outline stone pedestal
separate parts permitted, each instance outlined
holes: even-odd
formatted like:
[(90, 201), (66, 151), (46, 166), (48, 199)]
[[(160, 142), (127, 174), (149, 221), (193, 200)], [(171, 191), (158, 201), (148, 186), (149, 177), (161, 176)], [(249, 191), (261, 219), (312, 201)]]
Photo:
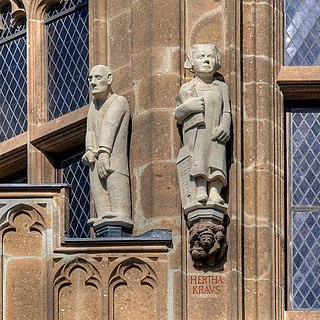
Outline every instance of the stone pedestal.
[(187, 219), (187, 223), (189, 227), (192, 227), (197, 221), (205, 219), (210, 220), (214, 223), (217, 224), (223, 224), (225, 214), (227, 209), (227, 204), (222, 204), (224, 205), (208, 202), (206, 204), (196, 203), (193, 204), (185, 207), (184, 210)]
[(96, 237), (121, 237), (130, 235), (132, 231), (133, 226), (133, 222), (131, 219), (121, 218), (114, 216), (106, 216), (102, 218), (92, 218), (88, 220), (88, 225), (92, 227), (94, 230)]

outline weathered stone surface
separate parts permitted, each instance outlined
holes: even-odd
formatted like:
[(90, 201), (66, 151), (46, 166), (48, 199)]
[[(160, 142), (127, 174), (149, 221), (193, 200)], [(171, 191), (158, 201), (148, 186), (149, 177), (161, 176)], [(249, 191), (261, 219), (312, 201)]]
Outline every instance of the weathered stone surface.
[(151, 21), (152, 14), (152, 1), (148, 0), (138, 0), (133, 3), (132, 12), (132, 49), (134, 54), (147, 49), (151, 46), (152, 40), (152, 31), (151, 33), (152, 24), (151, 26), (152, 20)]
[(124, 0), (120, 1), (116, 0), (108, 0), (107, 7), (107, 14), (109, 19), (119, 15), (126, 11), (131, 10), (131, 1), (129, 0)]
[(143, 194), (141, 198), (142, 207), (145, 218), (152, 217), (171, 216), (177, 214), (177, 210), (179, 210), (180, 206), (179, 190), (176, 188), (177, 184), (177, 173), (175, 163), (165, 162), (158, 163), (153, 163), (148, 165), (144, 170), (141, 176), (141, 189)]
[(131, 66), (128, 64), (116, 69), (113, 71), (114, 77), (114, 81), (112, 87), (114, 91), (122, 94), (127, 98), (129, 105), (130, 108), (133, 109), (133, 107), (129, 101), (129, 100), (125, 94), (131, 91), (132, 91), (131, 70)]
[(268, 120), (272, 114), (273, 111), (271, 107), (272, 105), (272, 88), (269, 84), (265, 83), (257, 83), (246, 83), (244, 86), (244, 102), (245, 100), (244, 115), (245, 119), (252, 120), (259, 119), (260, 121), (264, 120)]
[(109, 24), (109, 28), (110, 46), (113, 48), (110, 51), (110, 58), (109, 65), (114, 66), (113, 69), (126, 65), (129, 61), (128, 57), (130, 56), (131, 50), (131, 34), (130, 30), (131, 26), (131, 15), (130, 11), (121, 14), (110, 20)]
[[(244, 162), (244, 166), (247, 172), (256, 169), (272, 170), (272, 165), (274, 153), (272, 142), (272, 132), (269, 136), (265, 133), (272, 129), (273, 123), (264, 119), (261, 120), (257, 119), (247, 120), (243, 121), (244, 125), (244, 137), (246, 140), (246, 144), (242, 147), (245, 153)], [(255, 137), (255, 139), (250, 139), (250, 137)]]
[(180, 35), (177, 31), (180, 27), (180, 21), (179, 23), (180, 13), (180, 4), (175, 0), (167, 0), (163, 2), (155, 0), (149, 0), (152, 4), (152, 46), (178, 46), (180, 39)]
[[(259, 226), (255, 225), (256, 226), (246, 226), (244, 229), (244, 236), (246, 240), (246, 245), (244, 249), (244, 253), (248, 266), (244, 271), (244, 276), (248, 279), (268, 280), (272, 279), (273, 266), (271, 265), (270, 258), (272, 251), (270, 244), (272, 244), (273, 229), (272, 226), (267, 226), (263, 225)], [(258, 253), (254, 253), (258, 251)]]
[(47, 302), (45, 289), (47, 284), (43, 267), (44, 265), (44, 261), (40, 256), (36, 257), (27, 256), (15, 257), (19, 259), (10, 259), (9, 257), (4, 259), (4, 269), (5, 273), (1, 275), (4, 277), (2, 294), (4, 298), (3, 301), (3, 309), (5, 319), (12, 320), (35, 319), (46, 319), (46, 302)]
[(221, 52), (223, 52), (223, 48), (225, 47), (223, 33), (223, 29), (219, 32), (208, 32), (208, 29), (215, 26), (215, 25), (223, 27), (222, 20), (223, 20), (222, 16), (222, 12), (218, 11), (219, 12), (213, 12), (210, 14), (205, 13), (195, 24), (192, 28), (190, 36), (191, 40), (191, 44), (194, 43), (214, 43), (221, 48)]
[(172, 111), (175, 106), (174, 102), (174, 98), (179, 88), (179, 76), (172, 74), (174, 75), (168, 74), (170, 75), (152, 75), (152, 84), (151, 91), (153, 103), (151, 104), (152, 108), (172, 108)]
[(171, 157), (171, 119), (173, 119), (172, 113), (168, 111), (158, 110), (151, 110), (144, 113), (138, 117), (134, 118), (132, 122), (132, 130), (131, 145), (136, 147), (131, 148), (131, 153), (132, 165), (135, 167), (144, 164), (153, 160), (165, 160)]
[(269, 225), (273, 220), (270, 216), (271, 202), (271, 198), (269, 194), (269, 191), (273, 183), (273, 177), (271, 171), (263, 168), (258, 171), (252, 170), (244, 173), (244, 178), (245, 184), (244, 188), (245, 192), (250, 192), (253, 194), (259, 194), (259, 198), (248, 198), (244, 206), (244, 211), (246, 219), (246, 225), (248, 226), (252, 225), (257, 226), (257, 224)]
[[(271, 85), (270, 84), (270, 80), (273, 76), (272, 71), (273, 64), (272, 66), (272, 61), (269, 57), (248, 55), (243, 57), (243, 71), (244, 69), (243, 80), (245, 82), (251, 82), (254, 76), (254, 84), (259, 83), (263, 83)], [(266, 96), (265, 95), (261, 95), (261, 98)]]
[(188, 317), (191, 319), (211, 319), (214, 312), (215, 317), (222, 319), (226, 319), (227, 299), (227, 288), (226, 277), (224, 274), (218, 273), (190, 272), (187, 277), (187, 281)]
[(98, 288), (92, 285), (86, 284), (89, 275), (81, 268), (79, 267), (72, 271), (70, 278), (70, 284), (64, 286), (57, 292), (58, 296), (59, 306), (58, 304), (59, 312), (59, 319), (74, 319), (78, 317), (85, 319), (91, 320), (98, 319), (98, 320), (102, 319), (102, 301), (101, 288)]

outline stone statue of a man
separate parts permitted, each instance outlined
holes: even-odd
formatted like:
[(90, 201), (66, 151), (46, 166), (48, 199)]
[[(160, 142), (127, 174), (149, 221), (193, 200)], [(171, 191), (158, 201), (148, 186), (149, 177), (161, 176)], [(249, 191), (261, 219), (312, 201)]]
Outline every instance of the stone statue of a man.
[[(226, 143), (229, 139), (231, 121), (230, 108), (227, 85), (215, 78), (215, 74), (220, 68), (220, 56), (219, 52), (214, 44), (196, 44), (190, 48), (184, 67), (194, 73), (195, 77), (190, 81), (182, 85), (177, 98), (177, 106), (175, 110), (175, 116), (178, 122), (182, 127), (183, 140), (184, 146), (189, 150), (184, 153), (189, 155), (191, 164), (189, 169), (184, 169), (180, 172), (188, 172), (189, 177), (195, 182), (195, 193), (194, 200), (190, 199), (191, 205), (194, 201), (205, 205), (208, 202), (219, 205), (224, 205), (224, 201), (220, 195), (221, 189), (227, 185), (226, 160)], [(179, 184), (184, 188), (183, 181)], [(183, 204), (186, 202), (182, 199)]]
[(83, 162), (90, 167), (90, 185), (95, 207), (97, 218), (90, 219), (88, 223), (96, 229), (104, 225), (110, 225), (123, 227), (128, 229), (132, 229), (130, 188), (128, 162), (128, 135), (130, 116), (129, 106), (125, 97), (119, 96), (112, 91), (111, 86), (113, 78), (112, 72), (109, 67), (102, 65), (97, 65), (92, 68), (89, 75), (89, 81), (94, 99), (90, 106), (87, 119), (86, 151), (83, 157)]

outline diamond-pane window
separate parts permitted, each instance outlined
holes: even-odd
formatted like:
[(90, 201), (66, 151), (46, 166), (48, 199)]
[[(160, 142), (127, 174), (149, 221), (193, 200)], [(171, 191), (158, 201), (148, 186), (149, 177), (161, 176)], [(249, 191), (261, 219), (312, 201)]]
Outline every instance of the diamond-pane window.
[(0, 34), (0, 124), (0, 142), (9, 139), (26, 131), (27, 129), (27, 101), (26, 97), (27, 91), (26, 68), (26, 25), (24, 22), (15, 27), (10, 24), (11, 15), (9, 4), (4, 10), (2, 17), (2, 22), (4, 29)]
[(89, 175), (89, 171), (88, 167), (83, 164), (81, 160), (83, 153), (64, 159), (61, 163), (62, 177), (62, 182), (71, 185), (70, 219), (69, 232), (69, 236), (73, 238), (84, 238), (89, 237), (89, 233), (90, 229), (87, 223), (88, 218), (89, 220), (90, 208), (90, 196)]
[(291, 197), (289, 215), (289, 235), (291, 239), (290, 246), (290, 258), (291, 262), (290, 275), (290, 304), (292, 309), (301, 310), (313, 310), (320, 309), (320, 103), (300, 103), (299, 107), (294, 106), (290, 111), (290, 139), (289, 143), (290, 149), (290, 166), (291, 180), (290, 185)]
[(285, 0), (285, 10), (284, 43), (284, 64), (288, 66), (305, 66), (320, 65), (320, 0)]
[(56, 7), (48, 16), (46, 20), (48, 63), (48, 83), (47, 87), (48, 93), (48, 115), (50, 120), (61, 116), (88, 104), (89, 94), (89, 88), (87, 79), (88, 73), (88, 63), (89, 59), (88, 52), (88, 41), (89, 37), (88, 26), (88, 9), (86, 1), (74, 1), (67, 1), (63, 7)]

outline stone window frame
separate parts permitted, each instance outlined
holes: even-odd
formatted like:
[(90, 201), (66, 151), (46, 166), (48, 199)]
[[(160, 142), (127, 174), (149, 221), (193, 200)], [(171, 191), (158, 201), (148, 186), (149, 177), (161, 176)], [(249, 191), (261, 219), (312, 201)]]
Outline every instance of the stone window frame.
[[(27, 103), (28, 131), (0, 143), (0, 180), (6, 180), (17, 173), (27, 169), (28, 183), (56, 183), (56, 176), (55, 157), (72, 147), (84, 145), (86, 128), (86, 118), (88, 110), (88, 105), (60, 117), (47, 122), (46, 91), (46, 55), (45, 14), (53, 6), (63, 1), (60, 0), (21, 0), (20, 4), (24, 6), (27, 18), (27, 39), (28, 43), (27, 60)], [(107, 2), (96, 0), (88, 0), (89, 24), (89, 67), (96, 64), (107, 64), (107, 23), (106, 10)], [(8, 2), (8, 0), (0, 0), (0, 2)]]
[[(278, 76), (277, 82), (280, 87), (283, 97), (283, 106), (285, 107), (287, 102), (291, 101), (309, 101), (320, 100), (320, 66), (281, 66)], [(285, 289), (286, 305), (285, 312), (287, 320), (291, 320), (303, 318), (306, 320), (314, 319), (320, 317), (320, 310), (295, 310), (291, 309), (289, 298), (290, 296), (290, 290), (289, 267), (290, 262), (287, 258), (285, 263), (283, 264), (285, 269), (284, 274), (286, 281)], [(284, 176), (289, 178), (290, 172), (288, 154), (285, 149), (284, 160), (287, 164), (287, 169)], [(288, 258), (290, 239), (285, 239), (285, 257)], [(286, 221), (289, 214), (290, 206), (287, 202), (285, 213), (284, 211), (284, 220)], [(285, 234), (289, 235), (288, 223), (285, 224)], [(284, 108), (284, 117), (283, 126), (285, 129), (285, 122), (287, 120), (285, 115), (286, 111)], [(287, 139), (289, 133), (288, 130), (284, 133), (284, 140)], [(289, 199), (289, 189), (287, 186), (285, 190), (287, 195), (287, 199)]]

